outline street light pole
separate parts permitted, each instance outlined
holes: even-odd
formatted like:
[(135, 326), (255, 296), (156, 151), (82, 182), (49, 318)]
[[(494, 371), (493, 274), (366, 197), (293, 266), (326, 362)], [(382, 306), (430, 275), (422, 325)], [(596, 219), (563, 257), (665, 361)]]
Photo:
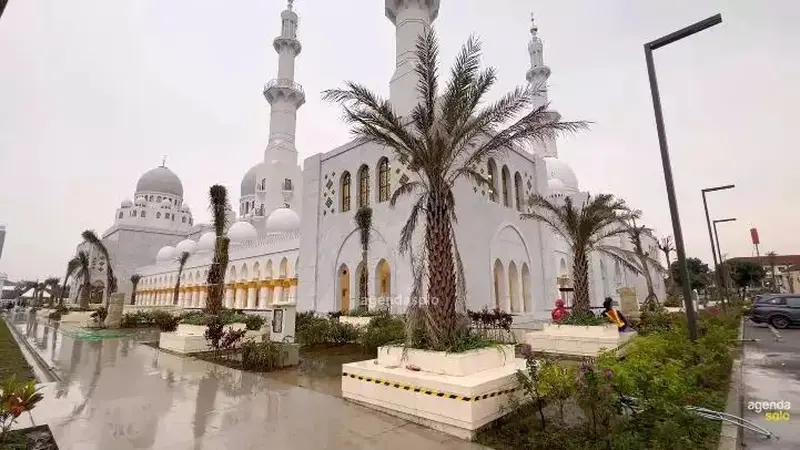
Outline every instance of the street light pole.
[(717, 250), (719, 253), (719, 264), (722, 264), (724, 262), (718, 236), (717, 224), (720, 223), (732, 222), (737, 220), (737, 218), (728, 218), (724, 219), (713, 220), (713, 224), (714, 233), (716, 244)]
[(717, 278), (717, 283), (721, 286), (724, 282), (719, 271), (718, 264), (721, 264), (721, 255), (718, 260), (717, 254), (719, 246), (717, 241), (716, 248), (715, 245), (714, 234), (712, 234), (712, 228), (708, 210), (706, 194), (710, 192), (731, 189), (736, 186), (732, 184), (730, 185), (718, 186), (701, 189), (704, 208), (710, 240), (714, 265), (714, 272)]
[(695, 313), (691, 293), (691, 287), (684, 243), (677, 204), (671, 165), (666, 137), (663, 115), (652, 53), (654, 50), (709, 28), (722, 22), (721, 14), (718, 14), (648, 43), (644, 44), (645, 55), (656, 123), (665, 182), (673, 229), (677, 257), (680, 274), (688, 325), (690, 338), (694, 342), (697, 337), (697, 330)]

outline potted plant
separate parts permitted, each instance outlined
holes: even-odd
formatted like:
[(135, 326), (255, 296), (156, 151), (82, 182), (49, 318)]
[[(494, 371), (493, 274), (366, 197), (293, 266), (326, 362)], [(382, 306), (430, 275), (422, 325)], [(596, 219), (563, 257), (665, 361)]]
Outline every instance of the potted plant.
[(11, 427), (23, 413), (31, 411), (43, 398), (33, 380), (25, 382), (17, 380), (16, 376), (11, 376), (0, 384), (0, 448), (26, 450), (35, 442), (38, 446), (34, 447), (42, 450), (59, 450), (57, 445), (48, 426), (42, 425), (11, 431)]

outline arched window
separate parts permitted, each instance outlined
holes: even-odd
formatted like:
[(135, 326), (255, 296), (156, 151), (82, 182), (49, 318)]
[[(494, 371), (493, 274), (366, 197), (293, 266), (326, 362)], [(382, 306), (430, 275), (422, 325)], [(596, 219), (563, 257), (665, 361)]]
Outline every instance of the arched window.
[(157, 212), (156, 218), (159, 219), (161, 218), (161, 213), (159, 212)]
[(135, 210), (132, 211), (132, 216), (135, 217), (137, 216), (137, 211)]
[(487, 178), (490, 184), (489, 191), (489, 197), (492, 202), (497, 202), (496, 187), (496, 165), (493, 159), (488, 159), (487, 170), (488, 173)]
[(390, 192), (390, 168), (388, 159), (385, 157), (379, 161), (378, 168), (378, 187), (379, 195), (378, 202), (384, 202), (389, 200)]
[(522, 179), (520, 173), (516, 172), (514, 176), (515, 193), (516, 207), (518, 211), (523, 211), (523, 190)]
[(118, 219), (122, 219), (123, 217), (123, 212), (119, 212), (118, 217)]
[(358, 185), (359, 191), (358, 206), (360, 207), (369, 206), (369, 170), (368, 166), (364, 165), (359, 169), (358, 176)]
[(170, 213), (165, 213), (165, 219), (170, 219)]
[(144, 211), (141, 211), (140, 217), (144, 218), (145, 216), (146, 218), (146, 211), (142, 210)]
[(186, 216), (183, 216), (182, 219), (182, 223), (186, 223), (187, 219), (186, 220)]
[(158, 196), (156, 200), (159, 204), (162, 201), (162, 197), (160, 196)]
[(153, 200), (153, 195), (150, 195), (149, 197), (149, 201), (152, 202)]
[(351, 175), (346, 170), (341, 177), (341, 187), (340, 191), (341, 199), (341, 211), (346, 212), (350, 210), (351, 202)]
[(509, 172), (507, 166), (503, 166), (501, 178), (502, 188), (503, 203), (506, 207), (510, 206), (509, 199)]

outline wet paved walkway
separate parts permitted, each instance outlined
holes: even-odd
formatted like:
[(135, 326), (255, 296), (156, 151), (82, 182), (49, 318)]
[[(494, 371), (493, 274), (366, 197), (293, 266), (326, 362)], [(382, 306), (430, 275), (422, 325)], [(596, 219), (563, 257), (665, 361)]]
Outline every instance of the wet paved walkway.
[[(777, 436), (778, 440), (769, 440), (749, 431), (744, 432), (745, 447), (749, 449), (800, 449), (800, 329), (781, 330), (782, 340), (777, 342), (767, 326), (745, 322), (744, 339), (757, 339), (759, 342), (749, 342), (745, 344), (743, 364), (744, 417), (765, 428)], [(789, 420), (770, 421), (766, 419), (765, 412), (749, 411), (747, 407), (749, 401), (785, 401), (790, 403)]]
[(203, 361), (166, 354), (139, 343), (153, 336), (140, 333), (125, 338), (98, 340), (76, 339), (40, 321), (29, 321), (26, 314), (10, 316), (16, 327), (60, 377), (61, 381), (46, 384), (43, 391), (45, 398), (33, 412), (34, 423), (48, 423), (61, 448), (70, 450), (187, 449), (321, 449), (479, 449), (484, 448), (351, 403), (338, 398), (280, 382), (260, 375), (227, 368)]

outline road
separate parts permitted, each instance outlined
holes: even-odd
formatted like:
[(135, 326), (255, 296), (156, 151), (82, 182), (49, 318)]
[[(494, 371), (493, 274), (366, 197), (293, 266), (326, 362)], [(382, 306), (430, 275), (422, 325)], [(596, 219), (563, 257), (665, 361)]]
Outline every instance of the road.
[[(800, 329), (779, 330), (781, 337), (778, 341), (766, 325), (757, 325), (749, 322), (745, 324), (744, 339), (757, 341), (745, 343), (743, 365), (744, 418), (753, 422), (771, 431), (778, 438), (770, 440), (748, 431), (744, 431), (744, 447), (750, 449), (800, 449)], [(789, 408), (784, 415), (781, 411), (769, 411), (771, 416), (778, 415), (777, 419), (768, 416), (767, 411), (748, 408), (749, 402), (789, 402)]]

